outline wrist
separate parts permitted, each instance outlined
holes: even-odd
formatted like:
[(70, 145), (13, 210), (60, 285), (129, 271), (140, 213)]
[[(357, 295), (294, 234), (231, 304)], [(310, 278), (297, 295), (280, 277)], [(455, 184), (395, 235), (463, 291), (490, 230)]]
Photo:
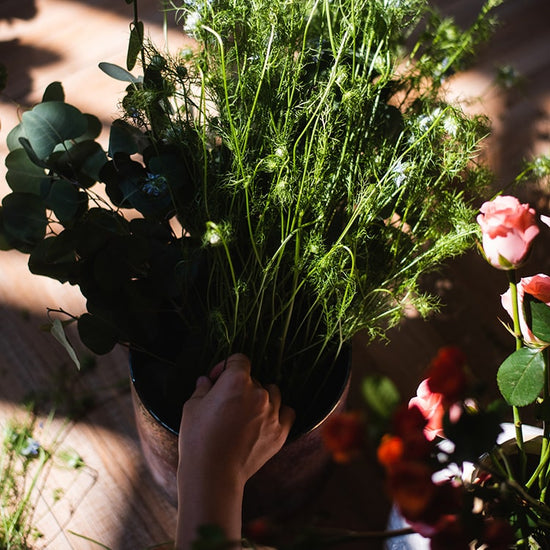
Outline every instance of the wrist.
[(222, 459), (213, 461), (205, 460), (198, 456), (184, 457), (180, 457), (177, 470), (178, 484), (178, 488), (182, 487), (180, 480), (193, 483), (200, 483), (205, 488), (211, 488), (219, 491), (223, 489), (227, 491), (237, 491), (242, 493), (247, 479), (241, 469)]
[(176, 542), (176, 549), (187, 550), (191, 548), (191, 543), (197, 538), (197, 529), (204, 525), (215, 525), (220, 527), (229, 541), (235, 541), (235, 548), (241, 548), (240, 541), (242, 536), (241, 532), (242, 504), (244, 489), (244, 482), (225, 468), (205, 468), (204, 464), (193, 468), (190, 463), (182, 462), (178, 469), (178, 512)]

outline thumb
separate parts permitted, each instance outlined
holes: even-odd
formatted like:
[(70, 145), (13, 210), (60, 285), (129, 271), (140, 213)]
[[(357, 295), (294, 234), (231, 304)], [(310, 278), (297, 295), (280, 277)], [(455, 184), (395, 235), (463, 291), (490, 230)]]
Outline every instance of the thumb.
[(200, 376), (197, 380), (195, 390), (191, 397), (194, 398), (200, 398), (205, 396), (210, 390), (213, 384), (207, 376)]

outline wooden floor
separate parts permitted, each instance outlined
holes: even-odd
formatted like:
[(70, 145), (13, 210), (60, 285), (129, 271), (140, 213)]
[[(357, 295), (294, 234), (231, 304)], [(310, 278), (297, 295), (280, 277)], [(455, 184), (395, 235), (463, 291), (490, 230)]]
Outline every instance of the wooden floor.
[[(25, 416), (22, 401), (31, 394), (47, 407), (63, 396), (54, 425), (45, 423), (39, 435), (43, 443), (52, 438), (56, 430), (62, 430), (62, 448), (75, 448), (87, 465), (76, 473), (53, 467), (49, 488), (64, 487), (65, 497), (40, 513), (40, 527), (47, 536), (35, 546), (54, 550), (99, 548), (90, 538), (113, 550), (139, 550), (170, 540), (174, 529), (175, 511), (156, 488), (143, 464), (133, 420), (125, 353), (121, 348), (98, 360), (96, 368), (77, 375), (61, 347), (41, 329), (47, 305), (79, 312), (84, 306), (78, 290), (27, 274), (25, 257), (15, 252), (0, 252), (0, 425), (15, 416)], [(63, 81), (68, 101), (99, 116), (107, 125), (114, 117), (124, 86), (105, 77), (96, 67), (101, 60), (124, 64), (130, 7), (120, 0), (1, 0), (0, 5), (0, 61), (6, 64), (9, 75), (8, 86), (0, 100), (0, 158), (4, 164), (6, 132), (16, 124), (20, 109), (39, 101), (45, 85), (55, 80)], [(486, 154), (497, 175), (495, 188), (504, 188), (513, 178), (522, 159), (536, 153), (550, 153), (550, 3), (546, 0), (508, 0), (500, 10), (501, 26), (473, 69), (454, 78), (450, 84), (450, 93), (468, 103), (468, 108), (491, 116), (493, 130)], [(359, 341), (355, 345), (351, 406), (360, 404), (358, 383), (365, 372), (393, 372), (405, 396), (411, 394), (424, 368), (439, 346), (452, 343), (463, 346), (474, 369), (490, 381), (499, 360), (510, 350), (508, 337), (495, 320), (500, 313), (497, 294), (503, 290), (504, 280), (485, 266), (476, 253), (458, 259), (425, 283), (440, 293), (448, 307), (427, 323), (413, 315), (390, 334), (390, 343), (365, 346)], [(388, 509), (378, 468), (369, 457), (358, 463), (335, 468), (323, 492), (310, 509), (323, 525), (364, 529), (383, 528)], [(440, 0), (441, 5), (461, 21), (471, 20), (480, 0)], [(141, 0), (142, 16), (153, 38), (163, 40), (156, 0)], [(498, 66), (512, 66), (521, 78), (521, 86), (506, 90), (493, 85)], [(529, 273), (550, 272), (549, 240), (542, 240), (528, 268)], [(550, 191), (531, 186), (520, 193), (550, 215)], [(63, 424), (63, 416), (69, 409), (86, 411), (78, 420)], [(183, 42), (180, 34), (172, 28), (169, 40), (173, 48)], [(372, 542), (342, 548), (380, 549), (380, 543)], [(0, 167), (0, 197), (9, 192)]]

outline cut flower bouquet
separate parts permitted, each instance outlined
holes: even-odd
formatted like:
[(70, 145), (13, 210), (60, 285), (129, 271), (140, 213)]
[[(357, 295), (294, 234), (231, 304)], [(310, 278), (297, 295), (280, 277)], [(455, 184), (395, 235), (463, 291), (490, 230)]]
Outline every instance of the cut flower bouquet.
[[(389, 494), (403, 516), (417, 532), (431, 539), (431, 548), (441, 550), (481, 548), (496, 549), (522, 548), (550, 549), (550, 405), (548, 351), (550, 344), (550, 277), (544, 273), (516, 280), (516, 273), (528, 257), (534, 239), (549, 220), (545, 216), (538, 217), (533, 209), (510, 196), (499, 196), (483, 204), (477, 219), (481, 229), (483, 253), (489, 263), (508, 275), (509, 288), (501, 297), (502, 305), (511, 318), (506, 326), (515, 342), (515, 350), (504, 360), (497, 373), (498, 386), (505, 401), (487, 401), (468, 367), (468, 360), (459, 348), (451, 347), (442, 348), (429, 366), (426, 377), (407, 406), (398, 408), (393, 418), (393, 430), (382, 437), (377, 456), (386, 469)], [(536, 431), (523, 424), (525, 417), (538, 425)], [(502, 432), (505, 420), (511, 420), (506, 437)]]

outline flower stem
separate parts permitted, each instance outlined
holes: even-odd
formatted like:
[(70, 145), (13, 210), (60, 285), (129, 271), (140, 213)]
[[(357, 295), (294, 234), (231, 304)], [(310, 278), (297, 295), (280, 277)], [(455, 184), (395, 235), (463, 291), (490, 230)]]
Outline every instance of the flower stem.
[[(507, 271), (511, 296), (513, 325), (517, 351), (523, 347), (523, 341), (521, 335), (517, 286), (517, 280), (516, 269)], [(519, 450), (520, 468), (520, 482), (524, 483), (526, 478), (527, 460), (524, 443), (522, 428), (522, 423), (518, 406), (512, 406), (516, 438), (516, 442)], [(521, 512), (518, 516), (520, 530), (522, 539), (520, 545), (522, 542), (524, 547), (528, 547), (528, 529), (526, 516)]]
[[(540, 466), (542, 467), (539, 479), (539, 486), (541, 490), (540, 499), (544, 503), (546, 500), (547, 491), (550, 480), (550, 467), (548, 462), (549, 456), (548, 458), (550, 443), (550, 423), (547, 418), (547, 414), (543, 414), (543, 437), (541, 447), (541, 457)], [(549, 365), (550, 353), (547, 348), (545, 355), (544, 370), (545, 370), (544, 375), (543, 397), (542, 406), (544, 411), (548, 405), (548, 402), (550, 394), (550, 378)], [(546, 460), (544, 463), (543, 459), (546, 455)]]
[[(517, 287), (516, 270), (507, 271), (511, 296), (513, 325), (516, 344), (516, 350), (519, 350), (523, 346), (523, 342), (521, 336)], [(522, 424), (518, 407), (513, 405), (513, 414), (517, 445), (520, 452), (521, 466), (521, 480), (525, 480), (526, 460), (522, 428)]]

